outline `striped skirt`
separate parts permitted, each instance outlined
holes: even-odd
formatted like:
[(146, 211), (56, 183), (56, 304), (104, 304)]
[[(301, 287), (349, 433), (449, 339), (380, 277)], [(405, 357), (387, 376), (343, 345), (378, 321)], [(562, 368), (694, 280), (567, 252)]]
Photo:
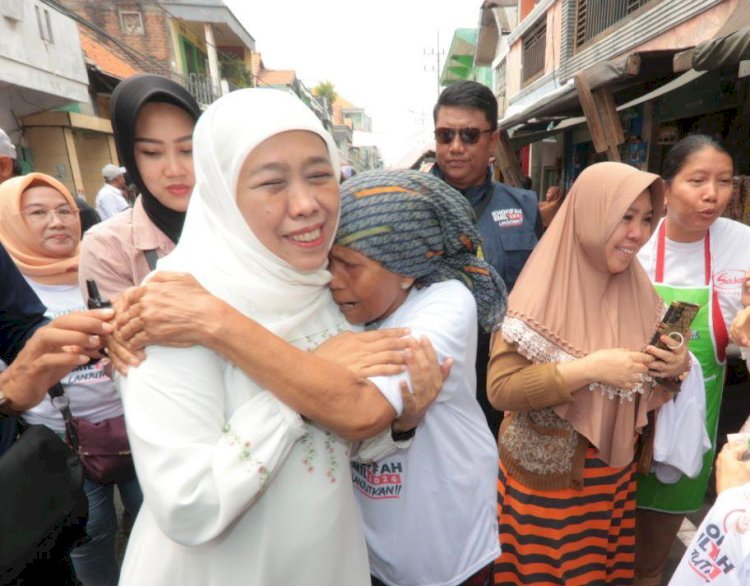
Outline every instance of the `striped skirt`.
[(498, 499), (499, 533), (502, 552), (495, 565), (495, 585), (563, 585), (567, 586), (616, 585), (631, 585), (634, 579), (635, 508), (635, 464), (622, 468), (611, 468), (594, 456), (595, 450), (590, 447), (586, 455), (583, 490), (533, 491), (508, 475), (501, 461), (498, 478)]

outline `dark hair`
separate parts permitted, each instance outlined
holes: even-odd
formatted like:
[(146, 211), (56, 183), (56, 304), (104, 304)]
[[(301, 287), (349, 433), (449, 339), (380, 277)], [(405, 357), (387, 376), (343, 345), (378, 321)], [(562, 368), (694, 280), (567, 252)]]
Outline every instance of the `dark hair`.
[(481, 111), (490, 125), (491, 130), (497, 130), (498, 106), (497, 99), (488, 87), (475, 81), (458, 81), (445, 88), (440, 95), (433, 111), (433, 121), (437, 123), (438, 111), (442, 106), (451, 107), (459, 107), (475, 109)]
[(704, 149), (709, 148), (713, 149), (728, 156), (732, 159), (732, 166), (734, 171), (734, 161), (732, 156), (725, 146), (715, 139), (707, 135), (701, 134), (693, 134), (685, 137), (680, 140), (671, 147), (664, 159), (662, 174), (663, 179), (669, 184), (685, 165), (688, 158), (695, 153)]
[(119, 82), (112, 95), (110, 106), (114, 138), (121, 164), (126, 168), (142, 197), (142, 204), (149, 219), (171, 240), (176, 243), (182, 230), (185, 213), (170, 209), (159, 202), (147, 188), (135, 161), (135, 128), (140, 111), (147, 103), (156, 102), (165, 103), (178, 107), (187, 113), (193, 120), (197, 120), (201, 112), (200, 108), (194, 97), (183, 87), (171, 79), (152, 74), (137, 74)]
[(13, 162), (12, 169), (14, 176), (19, 176), (22, 174), (23, 170), (21, 161), (16, 158), (17, 159), (12, 159)]

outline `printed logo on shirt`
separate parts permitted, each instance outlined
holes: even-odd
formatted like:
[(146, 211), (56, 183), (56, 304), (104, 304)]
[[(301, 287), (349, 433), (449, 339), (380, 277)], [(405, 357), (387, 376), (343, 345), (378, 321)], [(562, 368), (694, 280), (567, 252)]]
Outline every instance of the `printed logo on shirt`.
[(403, 472), (402, 463), (397, 462), (370, 463), (366, 464), (353, 462), (352, 467), (352, 480), (355, 487), (363, 494), (372, 500), (393, 499), (399, 499), (403, 486)]
[(717, 289), (724, 290), (734, 290), (741, 289), (745, 279), (745, 272), (741, 270), (725, 270), (714, 275), (714, 284)]
[(500, 228), (514, 227), (523, 225), (523, 210), (519, 208), (509, 208), (505, 209), (497, 210), (492, 211), (492, 218), (497, 223)]
[(714, 523), (709, 523), (694, 542), (694, 546), (690, 552), (689, 567), (704, 579), (706, 583), (712, 582), (733, 571), (735, 567), (726, 554), (722, 553), (721, 547), (726, 537), (725, 533), (721, 527)]
[(81, 384), (85, 385), (92, 384), (98, 384), (104, 382), (110, 382), (110, 378), (105, 373), (100, 361), (92, 365), (83, 365), (76, 368), (62, 379), (61, 382), (66, 385)]

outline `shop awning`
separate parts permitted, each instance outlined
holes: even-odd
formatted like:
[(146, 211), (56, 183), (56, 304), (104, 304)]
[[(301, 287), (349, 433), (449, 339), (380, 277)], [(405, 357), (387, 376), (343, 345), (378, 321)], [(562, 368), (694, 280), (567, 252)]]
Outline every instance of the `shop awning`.
[[(582, 116), (573, 116), (557, 122), (552, 121), (545, 124), (532, 122), (513, 129), (510, 134), (511, 144), (516, 148), (530, 143), (535, 142), (586, 123), (586, 118)], [(617, 111), (623, 111), (641, 104), (664, 96), (702, 77), (707, 72), (691, 70), (652, 91), (617, 106)]]
[(706, 71), (718, 69), (724, 67), (737, 67), (741, 61), (750, 60), (750, 1), (740, 0), (734, 11), (723, 25), (712, 38), (699, 44), (695, 48), (682, 52), (675, 56), (675, 70), (685, 70), (691, 68), (700, 71)]
[[(642, 91), (644, 85), (650, 90), (663, 84), (674, 78), (673, 61), (676, 50), (661, 50), (657, 51), (637, 52), (615, 59), (599, 62), (584, 70), (592, 90), (608, 87), (612, 90), (618, 102), (629, 101)], [(577, 92), (571, 79), (568, 83), (542, 96), (529, 104), (512, 105), (498, 124), (501, 129), (508, 129), (530, 121), (547, 119), (551, 120), (577, 116), (582, 114)]]
[(456, 81), (470, 79), (473, 71), (474, 59), (474, 54), (477, 41), (478, 29), (456, 29), (451, 45), (440, 76), (440, 82), (441, 86), (445, 86)]

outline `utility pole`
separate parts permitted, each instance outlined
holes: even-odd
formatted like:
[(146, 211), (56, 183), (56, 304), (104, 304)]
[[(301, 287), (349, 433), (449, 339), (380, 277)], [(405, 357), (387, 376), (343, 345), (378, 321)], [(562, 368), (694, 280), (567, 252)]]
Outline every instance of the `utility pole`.
[(440, 34), (438, 29), (436, 36), (436, 45), (434, 48), (424, 49), (423, 54), (428, 57), (435, 57), (435, 65), (431, 66), (425, 66), (425, 71), (435, 71), (436, 75), (436, 87), (437, 93), (436, 100), (440, 93), (441, 60), (441, 57), (444, 53), (440, 46)]

